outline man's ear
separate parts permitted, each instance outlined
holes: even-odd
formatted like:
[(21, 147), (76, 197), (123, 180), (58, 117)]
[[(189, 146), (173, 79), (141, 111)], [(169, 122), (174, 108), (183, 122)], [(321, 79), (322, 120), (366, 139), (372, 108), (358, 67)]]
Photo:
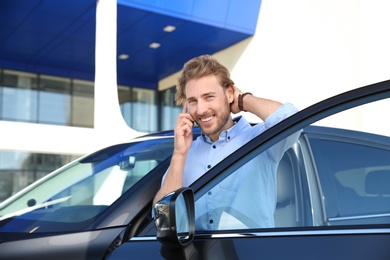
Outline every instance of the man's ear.
[(234, 87), (235, 86), (231, 85), (226, 89), (228, 100), (230, 104), (234, 102)]

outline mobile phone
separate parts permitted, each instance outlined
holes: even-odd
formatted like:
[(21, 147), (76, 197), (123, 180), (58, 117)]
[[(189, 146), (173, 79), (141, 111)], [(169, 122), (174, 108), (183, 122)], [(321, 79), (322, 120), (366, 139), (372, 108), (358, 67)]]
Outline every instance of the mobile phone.
[[(186, 113), (190, 114), (190, 106), (187, 102), (185, 106), (186, 106)], [(192, 119), (193, 125), (194, 128), (196, 125), (197, 125), (195, 120)], [(192, 116), (190, 117), (192, 118)]]

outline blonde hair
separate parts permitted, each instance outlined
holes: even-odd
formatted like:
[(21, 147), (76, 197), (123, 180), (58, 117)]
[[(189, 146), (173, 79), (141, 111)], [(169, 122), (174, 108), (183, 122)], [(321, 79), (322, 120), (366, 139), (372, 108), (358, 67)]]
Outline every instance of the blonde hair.
[(175, 95), (175, 100), (178, 105), (180, 105), (184, 103), (186, 99), (185, 90), (186, 85), (189, 80), (201, 78), (205, 76), (214, 75), (216, 76), (221, 86), (225, 89), (235, 84), (230, 78), (230, 73), (226, 67), (221, 64), (215, 59), (208, 55), (201, 55), (190, 60), (184, 64), (182, 73), (178, 79), (176, 97)]

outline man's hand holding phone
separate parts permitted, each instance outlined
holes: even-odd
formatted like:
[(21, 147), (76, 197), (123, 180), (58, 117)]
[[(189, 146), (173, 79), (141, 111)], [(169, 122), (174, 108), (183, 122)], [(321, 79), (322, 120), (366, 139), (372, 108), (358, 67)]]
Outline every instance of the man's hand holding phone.
[(192, 129), (194, 125), (194, 120), (190, 113), (189, 108), (189, 106), (186, 102), (183, 106), (183, 108), (182, 113), (179, 114), (177, 120), (176, 125), (174, 129), (175, 141), (175, 148), (174, 153), (178, 153), (180, 154), (187, 155), (188, 151), (190, 148), (193, 140)]

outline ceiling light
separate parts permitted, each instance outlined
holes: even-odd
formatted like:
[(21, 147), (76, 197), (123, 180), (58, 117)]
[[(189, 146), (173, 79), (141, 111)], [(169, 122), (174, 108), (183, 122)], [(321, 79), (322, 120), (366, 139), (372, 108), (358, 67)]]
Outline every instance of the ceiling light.
[(129, 55), (127, 54), (120, 54), (119, 57), (119, 59), (124, 60), (128, 59), (129, 57)]
[(175, 28), (177, 27), (169, 25), (167, 26), (163, 29), (165, 32), (171, 32), (177, 29)]
[(154, 42), (150, 44), (149, 47), (155, 49), (159, 48), (160, 47), (160, 43)]

